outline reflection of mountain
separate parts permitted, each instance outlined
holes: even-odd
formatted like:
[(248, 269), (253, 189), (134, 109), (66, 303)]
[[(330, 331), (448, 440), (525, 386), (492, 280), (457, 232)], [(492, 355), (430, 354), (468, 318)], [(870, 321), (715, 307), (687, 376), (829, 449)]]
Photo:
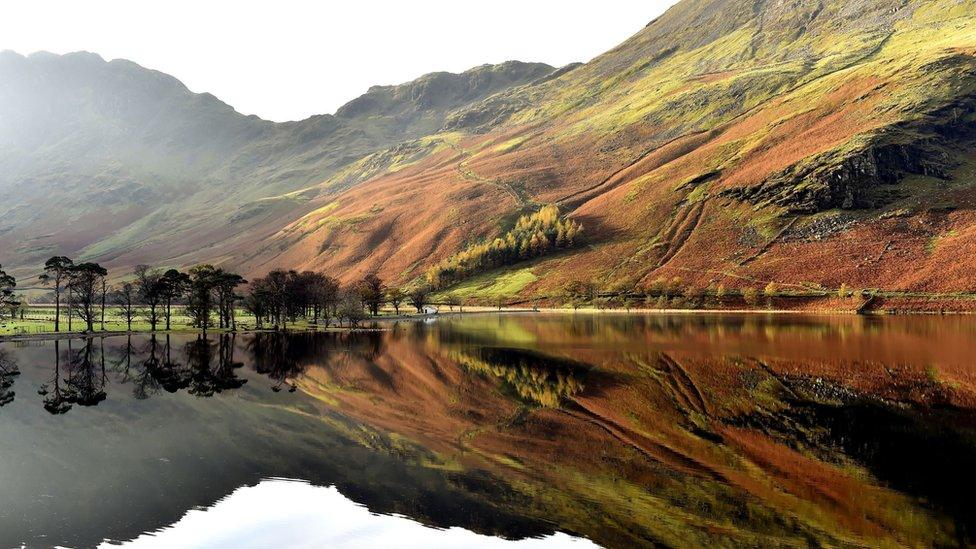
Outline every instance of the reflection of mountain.
[(528, 402), (550, 407), (557, 407), (566, 398), (571, 397), (583, 390), (586, 369), (575, 363), (522, 351), (506, 349), (482, 349), (475, 353), (466, 353), (460, 352), (453, 355), (459, 364), (470, 370), (499, 380), (506, 389)]
[[(436, 527), (461, 526), (480, 533), (522, 537), (551, 533), (552, 527), (512, 511), (521, 505), (520, 496), (511, 494), (507, 485), (485, 472), (464, 472), (423, 448), (349, 420), (298, 394), (276, 393), (270, 389), (277, 381), (256, 373), (246, 342), (236, 349), (237, 361), (246, 365), (232, 370), (246, 385), (201, 399), (185, 390), (138, 393), (130, 397), (147, 367), (199, 369), (203, 362), (188, 360), (187, 345), (192, 357), (211, 357), (209, 372), (220, 371), (220, 340), (211, 340), (208, 353), (195, 338), (173, 335), (169, 358), (164, 340), (108, 338), (103, 342), (106, 355), (106, 399), (94, 407), (78, 408), (54, 418), (37, 401), (50, 396), (29, 398), (34, 388), (51, 380), (56, 362), (53, 342), (8, 349), (9, 357), (22, 364), (23, 378), (16, 381), (25, 394), (0, 410), (0, 438), (3, 450), (0, 465), (0, 546), (38, 545), (93, 546), (103, 539), (124, 540), (175, 522), (189, 509), (211, 505), (237, 488), (270, 477), (302, 478), (318, 485), (336, 485), (343, 494), (379, 513), (398, 513)], [(332, 349), (348, 349), (344, 343), (324, 335)], [(71, 351), (85, 350), (85, 342), (74, 340)], [(93, 350), (97, 374), (101, 372), (100, 354)], [(66, 374), (65, 363), (58, 361), (62, 379)], [(97, 338), (91, 348), (103, 347)]]
[[(396, 327), (389, 332), (242, 336), (203, 340), (191, 337), (73, 342), (71, 356), (87, 356), (107, 398), (92, 407), (76, 407), (58, 418), (46, 414), (36, 398), (19, 397), (0, 410), (4, 458), (0, 471), (0, 510), (0, 545), (19, 544), (18, 533), (73, 532), (59, 543), (84, 546), (102, 538), (123, 539), (174, 522), (189, 508), (208, 505), (239, 487), (270, 477), (302, 478), (319, 485), (336, 485), (342, 494), (378, 513), (398, 513), (430, 526), (459, 526), (481, 533), (515, 538), (561, 530), (610, 546), (739, 544), (950, 545), (972, 542), (973, 515), (964, 499), (973, 485), (968, 469), (976, 454), (972, 408), (976, 398), (966, 358), (976, 351), (967, 324), (947, 319), (666, 318), (665, 317), (478, 317)], [(60, 379), (84, 372), (49, 343), (8, 350), (8, 359), (21, 364), (23, 395), (60, 370)], [(196, 397), (188, 390), (202, 370), (207, 380), (232, 380), (232, 387)], [(97, 515), (77, 501), (98, 501)], [(297, 387), (295, 395), (274, 389)]]
[(145, 534), (126, 546), (132, 548), (216, 547), (239, 549), (314, 547), (333, 549), (355, 549), (393, 547), (486, 549), (517, 549), (523, 547), (553, 549), (588, 549), (597, 547), (592, 543), (560, 533), (542, 538), (503, 542), (494, 537), (473, 533), (462, 528), (440, 529), (422, 525), (405, 516), (377, 514), (345, 497), (334, 487), (321, 487), (291, 480), (267, 479), (254, 486), (240, 488), (210, 508), (191, 511), (178, 522), (161, 531)]
[[(927, 330), (925, 325), (890, 326), (864, 325), (863, 320), (825, 321), (792, 318), (781, 323), (758, 319), (666, 320), (633, 317), (614, 319), (473, 319), (387, 336), (382, 354), (370, 359), (340, 353), (322, 365), (312, 367), (297, 382), (301, 388), (361, 422), (415, 441), (470, 469), (487, 469), (529, 496), (525, 515), (547, 517), (563, 529), (615, 546), (653, 542), (684, 547), (731, 540), (748, 545), (776, 544), (788, 539), (818, 540), (832, 544), (952, 543), (965, 538), (972, 517), (946, 489), (952, 476), (968, 475), (966, 463), (976, 446), (968, 428), (958, 426), (960, 411), (911, 423), (895, 419), (927, 417), (917, 412), (883, 404), (876, 396), (894, 397), (919, 407), (972, 401), (971, 384), (956, 383), (956, 365), (950, 361), (936, 366), (947, 379), (935, 384), (925, 362), (898, 366), (868, 360), (871, 341), (884, 341), (876, 356), (910, 343)], [(892, 456), (897, 447), (929, 440), (958, 458), (912, 451), (910, 460)], [(809, 345), (822, 345), (821, 353), (837, 353), (834, 360), (804, 358)], [(566, 381), (586, 369), (585, 382), (566, 391)], [(935, 475), (917, 468), (937, 467), (946, 473)], [(874, 429), (889, 419), (895, 427)], [(937, 427), (958, 433), (935, 435)], [(920, 480), (936, 484), (919, 491)], [(949, 324), (945, 338), (958, 334)]]

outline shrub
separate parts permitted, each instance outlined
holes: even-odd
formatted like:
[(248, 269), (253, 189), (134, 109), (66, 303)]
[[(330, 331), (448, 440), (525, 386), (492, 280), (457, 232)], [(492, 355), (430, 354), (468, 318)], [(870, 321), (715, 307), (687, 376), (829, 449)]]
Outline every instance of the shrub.
[(667, 292), (666, 293), (671, 296), (677, 296), (682, 294), (682, 286), (683, 280), (679, 277), (674, 277), (668, 284)]
[(759, 294), (758, 290), (754, 288), (749, 287), (742, 290), (742, 295), (744, 300), (748, 305), (753, 306), (758, 305), (759, 301)]
[(595, 283), (585, 281), (578, 280), (568, 283), (564, 289), (564, 295), (568, 298), (571, 305), (574, 309), (577, 309), (585, 304), (593, 302), (597, 294)]

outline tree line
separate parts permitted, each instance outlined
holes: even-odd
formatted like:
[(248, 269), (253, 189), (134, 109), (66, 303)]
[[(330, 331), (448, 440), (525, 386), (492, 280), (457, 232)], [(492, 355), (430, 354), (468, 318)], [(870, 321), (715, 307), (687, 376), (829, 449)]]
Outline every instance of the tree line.
[[(377, 275), (370, 273), (351, 285), (343, 286), (338, 279), (320, 272), (276, 269), (249, 282), (242, 275), (208, 264), (198, 265), (185, 271), (140, 265), (122, 282), (110, 285), (108, 271), (96, 262), (77, 263), (65, 256), (54, 256), (47, 260), (39, 280), (54, 291), (54, 332), (61, 332), (62, 318), (66, 316), (68, 331), (72, 331), (74, 319), (79, 319), (90, 333), (98, 323), (104, 331), (107, 307), (115, 307), (130, 332), (134, 321), (141, 319), (148, 323), (152, 331), (172, 329), (175, 306), (181, 307), (191, 326), (206, 331), (210, 329), (237, 330), (237, 309), (243, 309), (255, 317), (255, 328), (285, 328), (301, 319), (327, 327), (333, 323), (355, 326), (370, 315), (376, 316), (384, 304), (390, 304), (399, 316), (402, 304), (409, 303), (420, 313), (429, 302), (431, 290), (428, 286), (418, 286), (408, 290), (388, 286)], [(14, 303), (13, 294), (16, 281), (0, 269), (0, 299)]]
[(877, 295), (878, 290), (856, 290), (843, 283), (836, 291), (822, 286), (811, 286), (804, 289), (788, 289), (772, 281), (762, 287), (748, 286), (727, 289), (723, 283), (711, 284), (706, 287), (685, 284), (681, 277), (661, 278), (639, 281), (625, 278), (604, 286), (595, 281), (579, 279), (573, 280), (564, 285), (560, 297), (574, 309), (589, 305), (599, 308), (620, 308), (629, 309), (643, 306), (660, 309), (667, 308), (687, 308), (694, 309), (722, 305), (730, 300), (740, 300), (749, 307), (772, 307), (774, 299), (786, 297), (836, 297), (863, 300), (871, 299)]
[(433, 287), (442, 288), (480, 272), (544, 255), (553, 250), (571, 248), (579, 242), (583, 229), (581, 224), (561, 216), (558, 207), (554, 205), (545, 205), (538, 212), (521, 216), (511, 230), (489, 242), (473, 245), (428, 270), (426, 279)]
[(135, 318), (143, 318), (154, 332), (164, 325), (166, 330), (171, 329), (174, 304), (182, 304), (193, 326), (206, 330), (215, 326), (231, 329), (235, 328), (234, 305), (239, 298), (234, 290), (246, 282), (242, 276), (211, 265), (198, 265), (184, 272), (175, 269), (163, 270), (144, 265), (136, 266), (130, 279), (109, 288), (107, 269), (95, 262), (76, 263), (66, 256), (53, 256), (45, 262), (44, 271), (39, 277), (40, 283), (53, 287), (55, 306), (54, 328), (57, 333), (61, 331), (62, 309), (66, 309), (68, 330), (72, 331), (74, 318), (80, 318), (88, 331), (94, 331), (95, 323), (100, 323), (104, 330), (106, 309), (108, 305), (116, 306), (129, 331)]
[(271, 324), (276, 328), (287, 328), (288, 323), (303, 319), (328, 326), (333, 322), (354, 326), (370, 315), (377, 316), (382, 306), (387, 303), (394, 308), (395, 314), (399, 315), (402, 304), (409, 303), (420, 314), (429, 303), (431, 291), (428, 286), (417, 286), (408, 291), (398, 287), (390, 287), (374, 273), (368, 273), (361, 279), (344, 288), (336, 278), (318, 272), (275, 269), (263, 277), (252, 281), (249, 294), (244, 298), (243, 305), (255, 318), (259, 329)]

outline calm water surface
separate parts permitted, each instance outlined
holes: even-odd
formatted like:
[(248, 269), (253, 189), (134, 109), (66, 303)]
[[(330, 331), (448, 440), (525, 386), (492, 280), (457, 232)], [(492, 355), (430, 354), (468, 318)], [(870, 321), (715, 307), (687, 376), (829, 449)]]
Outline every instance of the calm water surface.
[(385, 326), (383, 331), (353, 333), (145, 336), (0, 343), (0, 547), (85, 547), (124, 544), (140, 547), (481, 547), (775, 545), (964, 545), (976, 542), (976, 412), (976, 319), (965, 317), (886, 318), (765, 316), (484, 315)]

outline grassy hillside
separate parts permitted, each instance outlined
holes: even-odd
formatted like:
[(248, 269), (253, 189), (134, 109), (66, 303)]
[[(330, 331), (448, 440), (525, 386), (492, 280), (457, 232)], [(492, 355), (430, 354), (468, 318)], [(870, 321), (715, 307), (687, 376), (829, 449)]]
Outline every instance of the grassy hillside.
[[(449, 112), (509, 87), (526, 83), (553, 72), (548, 65), (513, 62), (475, 68), (462, 74), (436, 73), (399, 86), (376, 87), (331, 115), (316, 116), (302, 121), (277, 124), (240, 114), (209, 94), (194, 94), (174, 78), (123, 60), (106, 62), (95, 54), (36, 54), (26, 57), (4, 51), (0, 56), (0, 189), (5, 195), (0, 207), (0, 249), (11, 265), (32, 266), (53, 253), (77, 255), (124, 266), (144, 261), (180, 264), (185, 253), (218, 260), (212, 246), (233, 241), (252, 242), (266, 229), (298, 214), (309, 200), (330, 189), (321, 182), (355, 169), (367, 155), (437, 132)], [(433, 149), (438, 142), (430, 139), (414, 144), (413, 155)], [(395, 163), (377, 158), (375, 170), (391, 168)]]
[[(689, 285), (763, 286), (770, 282), (924, 290), (961, 290), (976, 284), (976, 266), (966, 258), (971, 235), (973, 86), (976, 4), (967, 1), (893, 3), (889, 1), (802, 3), (686, 0), (622, 45), (587, 64), (559, 72), (541, 82), (499, 93), (452, 115), (446, 127), (462, 138), (405, 169), (378, 177), (330, 200), (327, 214), (315, 212), (278, 233), (252, 267), (258, 269), (277, 262), (349, 272), (375, 271), (407, 282), (457, 252), (491, 240), (511, 229), (515, 215), (553, 202), (584, 226), (588, 245), (570, 255), (560, 254), (531, 265), (536, 280), (518, 290), (523, 295), (551, 295), (569, 281), (583, 276), (605, 287), (679, 277)], [(516, 265), (497, 273), (522, 272), (523, 265)], [(480, 124), (485, 119), (495, 121), (490, 131)]]

